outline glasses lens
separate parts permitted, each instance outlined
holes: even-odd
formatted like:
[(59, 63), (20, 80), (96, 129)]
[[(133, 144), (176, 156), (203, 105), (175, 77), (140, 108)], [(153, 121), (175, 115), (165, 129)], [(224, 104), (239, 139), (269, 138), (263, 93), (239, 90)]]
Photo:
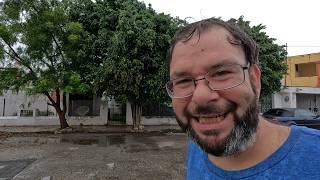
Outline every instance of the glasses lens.
[(180, 78), (168, 82), (166, 86), (167, 88), (168, 94), (172, 97), (176, 97), (176, 98), (188, 96), (190, 93), (191, 95), (194, 89), (194, 83), (192, 78)]
[(234, 87), (242, 83), (244, 79), (243, 68), (239, 65), (225, 65), (213, 69), (208, 72), (206, 76), (206, 78), (209, 83), (210, 88), (214, 90), (226, 89)]

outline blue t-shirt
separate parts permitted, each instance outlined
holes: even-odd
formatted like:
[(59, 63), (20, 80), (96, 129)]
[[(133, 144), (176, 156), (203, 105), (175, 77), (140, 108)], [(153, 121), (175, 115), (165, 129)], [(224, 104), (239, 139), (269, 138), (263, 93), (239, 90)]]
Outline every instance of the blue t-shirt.
[(226, 171), (216, 166), (208, 159), (208, 155), (198, 147), (195, 143), (191, 142), (189, 144), (188, 151), (187, 170), (186, 179), (191, 180), (200, 180), (243, 179), (265, 179), (269, 180), (270, 179), (274, 180), (278, 179), (293, 180), (309, 179), (316, 180), (320, 180), (320, 131), (304, 127), (292, 126), (290, 134), (288, 138), (282, 146), (265, 160), (252, 167), (243, 170), (235, 171)]

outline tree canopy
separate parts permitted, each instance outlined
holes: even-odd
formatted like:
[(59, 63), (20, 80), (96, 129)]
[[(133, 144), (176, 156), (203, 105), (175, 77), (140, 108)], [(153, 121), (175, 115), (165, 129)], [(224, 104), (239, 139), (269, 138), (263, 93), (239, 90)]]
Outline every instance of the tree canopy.
[(249, 21), (245, 21), (243, 15), (237, 19), (231, 18), (229, 22), (237, 24), (241, 28), (250, 36), (256, 41), (260, 48), (259, 55), (259, 59), (261, 71), (261, 81), (262, 85), (261, 86), (261, 98), (265, 97), (281, 89), (281, 81), (284, 75), (287, 71), (287, 66), (285, 63), (287, 53), (285, 47), (277, 44), (275, 42), (276, 39), (269, 37), (265, 31), (264, 31), (267, 27), (261, 24), (255, 26), (251, 26)]
[[(96, 1), (98, 10), (93, 12), (87, 11), (90, 14), (85, 17), (92, 17), (89, 22), (99, 22), (100, 28), (96, 28), (93, 32), (96, 38), (92, 44), (98, 45), (99, 53), (103, 59), (101, 67), (96, 72), (96, 81), (98, 89), (102, 89), (106, 94), (114, 97), (119, 100), (129, 101), (133, 103), (140, 103), (148, 101), (162, 101), (167, 97), (164, 90), (165, 80), (167, 75), (166, 70), (166, 54), (171, 39), (182, 22), (176, 19), (162, 13), (158, 14), (153, 10), (151, 6), (147, 7), (141, 2), (134, 0), (119, 0), (117, 1)], [(93, 27), (91, 23), (89, 28)]]
[(179, 26), (185, 22), (161, 13), (159, 14), (154, 11), (150, 4), (148, 7), (143, 3), (136, 0), (126, 0), (108, 1), (97, 0), (94, 6), (86, 6), (85, 3), (76, 10), (82, 12), (81, 17), (76, 17), (85, 26), (85, 30), (90, 33), (92, 47), (91, 45), (86, 52), (92, 53), (88, 58), (94, 61), (101, 63), (99, 67), (93, 70), (94, 83), (97, 91), (99, 91), (110, 97), (114, 97), (116, 100), (124, 102), (129, 101), (132, 105), (134, 119), (141, 119), (141, 105), (150, 102), (161, 102), (168, 101), (168, 97), (164, 89), (167, 75), (166, 60), (166, 55), (171, 39), (179, 27)]
[[(87, 35), (83, 29), (83, 25), (76, 21), (71, 21), (69, 17), (70, 7), (70, 2), (66, 0), (48, 0), (44, 1), (32, 0), (7, 0), (1, 5), (0, 18), (0, 60), (2, 64), (2, 68), (0, 72), (0, 90), (15, 89), (24, 89), (31, 93), (41, 93), (47, 96), (59, 115), (62, 128), (68, 126), (65, 117), (66, 107), (64, 95), (60, 99), (60, 92), (68, 93), (83, 92), (90, 90), (90, 86), (82, 81), (77, 65), (81, 60), (84, 52), (79, 49), (84, 42), (84, 40)], [(56, 100), (51, 97), (51, 92), (55, 92)], [(60, 106), (62, 100), (63, 107)]]

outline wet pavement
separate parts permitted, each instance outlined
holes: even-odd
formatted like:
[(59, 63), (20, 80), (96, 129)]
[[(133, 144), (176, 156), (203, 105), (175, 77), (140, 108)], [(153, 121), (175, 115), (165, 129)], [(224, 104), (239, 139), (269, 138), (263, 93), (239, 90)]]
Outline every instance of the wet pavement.
[(96, 179), (136, 179), (147, 180), (151, 179), (155, 180), (180, 179), (184, 179), (184, 175), (185, 171), (184, 167), (186, 152), (186, 146), (187, 138), (185, 134), (181, 133), (156, 131), (158, 132), (122, 133), (80, 133), (58, 134), (38, 134), (34, 133), (21, 135), (21, 134), (0, 138), (0, 179), (12, 179), (16, 180), (25, 179), (48, 179), (52, 180), (59, 179), (77, 180)]

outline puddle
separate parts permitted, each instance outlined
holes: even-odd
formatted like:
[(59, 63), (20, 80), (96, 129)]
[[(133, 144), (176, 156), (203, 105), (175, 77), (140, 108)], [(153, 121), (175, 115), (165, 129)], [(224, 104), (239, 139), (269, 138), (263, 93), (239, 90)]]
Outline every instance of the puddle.
[(126, 137), (123, 135), (110, 135), (106, 136), (86, 137), (81, 136), (65, 137), (61, 137), (60, 140), (61, 143), (70, 143), (80, 145), (97, 145), (103, 147), (115, 145), (125, 144), (126, 142)]
[(171, 147), (175, 145), (175, 143), (171, 141), (166, 141), (164, 142), (158, 142), (158, 146), (161, 148), (167, 147)]
[(60, 139), (57, 137), (13, 137), (8, 139), (7, 138), (6, 143), (13, 145), (19, 146), (23, 146), (28, 145), (34, 146), (48, 144), (56, 144), (60, 143)]
[(125, 134), (113, 134), (115, 135), (107, 134), (72, 134), (68, 135), (61, 135), (46, 137), (22, 137), (10, 138), (9, 144), (13, 144), (18, 146), (29, 145), (34, 146), (48, 144), (58, 144), (65, 143), (77, 145), (92, 145), (96, 146), (105, 147), (116, 145), (118, 146), (125, 145), (127, 150), (133, 150), (138, 151), (140, 148), (148, 150), (158, 150), (170, 148), (173, 148), (177, 145), (172, 141), (168, 141), (168, 137), (162, 136), (139, 135)]

